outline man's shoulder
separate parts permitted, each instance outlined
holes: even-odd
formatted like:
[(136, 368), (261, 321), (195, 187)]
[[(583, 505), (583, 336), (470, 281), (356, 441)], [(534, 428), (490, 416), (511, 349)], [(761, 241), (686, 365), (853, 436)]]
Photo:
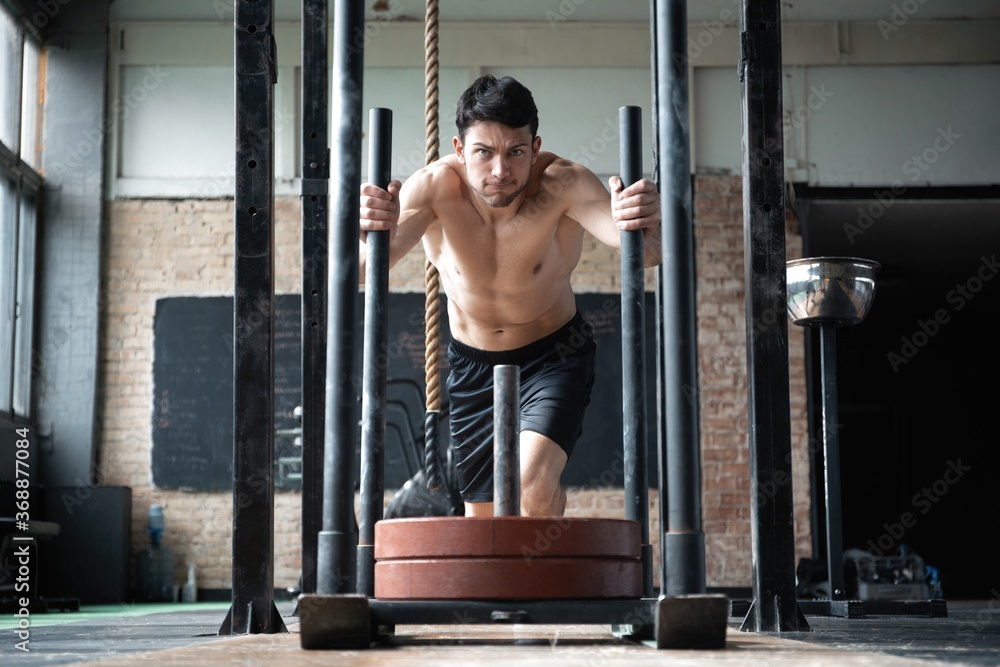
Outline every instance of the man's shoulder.
[(550, 193), (554, 191), (573, 192), (576, 186), (581, 186), (596, 177), (587, 167), (550, 152), (541, 151), (536, 162), (537, 177), (540, 188)]
[(461, 176), (456, 168), (457, 163), (453, 156), (445, 156), (419, 169), (406, 179), (404, 186), (407, 190), (427, 195), (432, 194), (439, 196), (446, 193), (460, 190), (462, 182)]
[(588, 169), (582, 165), (554, 153), (545, 151), (540, 151), (535, 167), (542, 178), (557, 178), (568, 173), (570, 174), (589, 173)]

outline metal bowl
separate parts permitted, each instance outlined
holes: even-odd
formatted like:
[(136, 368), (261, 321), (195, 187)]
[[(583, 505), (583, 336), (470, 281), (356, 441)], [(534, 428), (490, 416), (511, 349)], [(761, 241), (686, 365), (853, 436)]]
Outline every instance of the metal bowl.
[(787, 310), (793, 323), (802, 326), (819, 326), (823, 325), (848, 326), (860, 323), (870, 310), (875, 294), (875, 273), (881, 267), (877, 262), (851, 257), (815, 257), (791, 260), (786, 263), (787, 291)]

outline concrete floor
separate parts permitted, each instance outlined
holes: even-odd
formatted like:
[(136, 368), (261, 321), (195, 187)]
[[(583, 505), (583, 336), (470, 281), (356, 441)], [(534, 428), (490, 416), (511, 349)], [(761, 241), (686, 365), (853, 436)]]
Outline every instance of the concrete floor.
[(616, 666), (727, 664), (749, 666), (819, 665), (828, 667), (930, 665), (1000, 665), (1000, 600), (969, 602), (948, 602), (948, 618), (883, 616), (852, 620), (808, 615), (811, 633), (758, 634), (739, 632), (740, 618), (732, 617), (724, 651), (659, 651), (649, 646), (615, 639), (607, 626), (556, 625), (440, 626), (400, 626), (391, 645), (363, 651), (304, 651), (299, 647), (298, 624), (290, 602), (277, 603), (289, 631), (285, 634), (218, 637), (216, 633), (225, 615), (226, 605), (205, 605), (172, 612), (167, 604), (160, 613), (128, 613), (76, 620), (70, 612), (34, 619), (29, 654), (15, 649), (16, 633), (8, 618), (0, 627), (0, 663), (5, 667), (25, 665), (181, 665), (195, 667), (214, 665), (377, 665), (389, 667), (469, 665), (507, 667)]

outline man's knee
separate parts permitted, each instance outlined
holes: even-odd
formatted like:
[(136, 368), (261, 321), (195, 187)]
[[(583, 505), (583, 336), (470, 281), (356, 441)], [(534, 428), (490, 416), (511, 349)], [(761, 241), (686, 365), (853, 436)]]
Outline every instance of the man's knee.
[(559, 482), (559, 478), (526, 471), (522, 475), (520, 492), (521, 510), (524, 516), (538, 516), (561, 515), (564, 505), (564, 491)]
[(564, 493), (560, 485), (560, 479), (567, 460), (566, 452), (551, 439), (531, 431), (521, 431), (520, 491), (522, 514), (529, 516), (544, 516), (561, 515), (565, 504)]

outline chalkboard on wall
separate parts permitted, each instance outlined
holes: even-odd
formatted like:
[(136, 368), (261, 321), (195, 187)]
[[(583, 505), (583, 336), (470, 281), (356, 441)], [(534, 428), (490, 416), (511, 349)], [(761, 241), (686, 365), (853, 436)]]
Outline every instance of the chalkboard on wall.
[[(154, 387), (152, 468), (154, 485), (160, 488), (219, 490), (231, 488), (233, 471), (233, 299), (229, 297), (178, 297), (158, 300), (154, 322)], [(274, 339), (275, 361), (275, 425), (278, 430), (297, 426), (293, 411), (301, 396), (300, 327), (300, 298), (296, 295), (278, 295), (275, 300), (275, 328)], [(296, 454), (291, 438), (277, 438), (276, 457)]]
[[(233, 306), (232, 297), (170, 297), (157, 300), (154, 329), (152, 480), (158, 489), (231, 490), (233, 469)], [(596, 367), (597, 379), (581, 436), (562, 480), (567, 486), (605, 486), (622, 484), (622, 414), (620, 300), (616, 294), (578, 294), (579, 309), (593, 326), (598, 346)], [(389, 339), (386, 355), (389, 363), (386, 445), (386, 489), (399, 488), (420, 463), (423, 432), (424, 339), (423, 335), (424, 298), (422, 294), (390, 294)], [(300, 296), (280, 295), (275, 298), (275, 428), (285, 433), (300, 426), (293, 413), (301, 398)], [(646, 294), (648, 464), (650, 485), (656, 484), (653, 294)], [(275, 441), (275, 478), (278, 489), (300, 488), (295, 466), (279, 465), (278, 459), (300, 457), (301, 451), (289, 435), (279, 435)], [(446, 315), (442, 323), (442, 347), (449, 341)], [(355, 384), (360, 398), (360, 343)], [(448, 441), (447, 423), (442, 424), (441, 438)], [(363, 303), (358, 299), (358, 337)], [(443, 369), (442, 385), (448, 369)]]

